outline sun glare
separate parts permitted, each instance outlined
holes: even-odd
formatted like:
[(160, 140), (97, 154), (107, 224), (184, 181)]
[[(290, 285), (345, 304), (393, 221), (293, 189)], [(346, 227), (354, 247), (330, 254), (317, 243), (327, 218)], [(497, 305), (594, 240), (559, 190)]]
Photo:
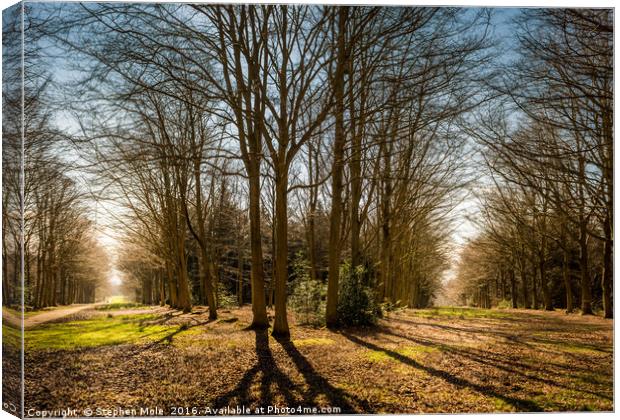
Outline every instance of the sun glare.
[(122, 280), (120, 276), (114, 271), (113, 271), (109, 278), (109, 281), (111, 285), (117, 286), (121, 284), (122, 284)]

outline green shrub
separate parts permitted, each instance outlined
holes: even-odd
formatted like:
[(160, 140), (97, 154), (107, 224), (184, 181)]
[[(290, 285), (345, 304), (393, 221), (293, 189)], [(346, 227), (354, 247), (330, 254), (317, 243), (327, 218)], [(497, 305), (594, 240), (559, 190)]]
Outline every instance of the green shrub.
[(497, 308), (500, 309), (508, 309), (512, 308), (512, 302), (509, 300), (500, 300), (497, 305)]
[(365, 267), (359, 266), (352, 270), (349, 262), (341, 266), (339, 286), (338, 313), (340, 323), (347, 326), (366, 325), (372, 325), (377, 322), (377, 318), (381, 316), (381, 308), (374, 296), (372, 289), (363, 285), (363, 280), (365, 273)]
[(237, 297), (230, 293), (223, 283), (219, 282), (217, 284), (217, 302), (219, 308), (232, 308), (238, 306), (238, 302)]
[(296, 315), (296, 319), (299, 324), (314, 325), (320, 325), (324, 324), (325, 314), (325, 308), (326, 286), (319, 281), (311, 278), (309, 274), (309, 264), (299, 252), (293, 262), (293, 272), (294, 280), (291, 285), (291, 292), (289, 298), (289, 306)]

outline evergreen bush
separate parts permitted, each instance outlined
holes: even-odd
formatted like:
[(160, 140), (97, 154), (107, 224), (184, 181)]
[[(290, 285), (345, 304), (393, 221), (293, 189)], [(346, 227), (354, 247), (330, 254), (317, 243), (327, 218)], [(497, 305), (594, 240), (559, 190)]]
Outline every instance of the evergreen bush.
[(372, 325), (376, 324), (377, 320), (381, 315), (381, 309), (375, 297), (372, 289), (364, 285), (363, 280), (365, 273), (365, 269), (362, 265), (352, 269), (350, 263), (347, 262), (341, 266), (339, 289), (338, 310), (339, 320), (341, 324), (347, 326), (368, 325)]
[(304, 325), (322, 325), (325, 321), (325, 300), (327, 287), (322, 282), (311, 278), (308, 261), (299, 252), (292, 263), (294, 280), (291, 286), (292, 290), (289, 297), (289, 306), (295, 314), (298, 323)]

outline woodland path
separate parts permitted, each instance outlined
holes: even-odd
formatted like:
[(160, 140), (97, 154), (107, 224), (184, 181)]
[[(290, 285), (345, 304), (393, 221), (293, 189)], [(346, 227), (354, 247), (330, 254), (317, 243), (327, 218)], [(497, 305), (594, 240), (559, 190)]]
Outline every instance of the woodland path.
[(76, 304), (57, 309), (53, 309), (31, 317), (27, 317), (24, 321), (24, 328), (29, 329), (44, 323), (50, 322), (88, 309), (92, 309), (98, 304)]

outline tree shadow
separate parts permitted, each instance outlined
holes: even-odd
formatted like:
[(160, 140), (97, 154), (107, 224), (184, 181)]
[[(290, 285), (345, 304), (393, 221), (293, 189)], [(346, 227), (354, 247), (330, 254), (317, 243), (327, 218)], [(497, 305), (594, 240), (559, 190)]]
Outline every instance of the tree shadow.
[[(127, 354), (131, 356), (136, 356), (141, 354), (159, 345), (164, 343), (171, 344), (176, 336), (181, 333), (189, 330), (193, 328), (206, 325), (214, 322), (217, 320), (206, 320), (206, 321), (197, 323), (190, 325), (185, 324), (179, 325), (177, 329), (167, 334), (159, 339), (153, 341), (141, 346), (138, 346), (134, 349)], [(147, 338), (147, 337), (159, 334), (159, 332), (153, 332), (148, 334), (144, 334), (139, 337), (142, 339)], [(139, 324), (142, 325), (153, 325), (151, 324)]]
[(260, 374), (261, 378), (260, 389), (260, 406), (264, 407), (273, 405), (273, 395), (271, 391), (272, 384), (275, 384), (283, 396), (289, 407), (294, 407), (302, 403), (302, 401), (297, 400), (291, 392), (296, 386), (278, 367), (269, 346), (269, 339), (268, 330), (262, 329), (255, 329), (255, 347), (258, 360), (254, 366), (245, 373), (234, 389), (218, 397), (214, 403), (214, 407), (218, 408), (227, 406), (236, 398), (236, 403), (240, 405), (249, 406), (252, 401), (249, 391), (254, 380)]
[(368, 403), (348, 394), (340, 389), (335, 387), (326, 379), (318, 373), (304, 355), (294, 346), (293, 342), (287, 339), (276, 339), (294, 363), (308, 385), (308, 389), (304, 394), (304, 402), (315, 404), (318, 396), (322, 394), (328, 399), (331, 406), (340, 408), (342, 414), (359, 412), (355, 408), (348, 400), (353, 400), (362, 408), (363, 412), (368, 413), (370, 409)]
[(541, 407), (533, 401), (505, 395), (501, 393), (489, 386), (480, 385), (442, 370), (428, 366), (423, 365), (411, 358), (392, 350), (383, 348), (375, 344), (363, 340), (345, 331), (339, 331), (343, 336), (352, 342), (371, 350), (381, 352), (400, 362), (425, 372), (435, 377), (442, 379), (447, 382), (458, 387), (466, 387), (485, 395), (499, 399), (511, 405), (520, 411), (535, 412), (539, 412), (543, 411)]
[[(567, 384), (546, 377), (528, 373), (526, 372), (534, 370), (540, 372), (542, 366), (552, 366), (564, 372), (552, 372), (557, 376), (572, 377), (577, 370), (584, 370), (571, 365), (564, 365), (547, 361), (539, 361), (538, 364), (524, 362), (503, 356), (495, 352), (478, 350), (474, 348), (465, 348), (412, 337), (408, 335), (395, 332), (388, 328), (380, 326), (375, 328), (378, 333), (404, 339), (420, 345), (432, 347), (439, 347), (443, 352), (451, 354), (457, 357), (464, 357), (482, 366), (491, 366), (497, 369), (513, 375), (519, 376), (529, 381), (537, 382), (566, 389), (584, 393), (609, 400), (612, 399), (607, 395), (590, 390), (567, 386)], [(530, 344), (516, 340), (515, 343), (527, 346), (533, 348)]]
[(160, 313), (156, 318), (149, 320), (151, 323), (155, 323), (162, 324), (174, 318), (176, 318), (188, 314), (179, 310), (171, 308), (168, 308), (167, 312)]
[(471, 334), (477, 334), (489, 336), (498, 336), (514, 343), (527, 346), (532, 347), (529, 343), (522, 341), (517, 335), (502, 332), (495, 330), (486, 330), (478, 328), (464, 328), (441, 324), (431, 323), (421, 323), (405, 319), (398, 319), (392, 318), (391, 321), (415, 326), (426, 326), (451, 332)]
[(561, 352), (568, 353), (572, 353), (569, 351), (565, 351), (560, 349), (575, 348), (579, 350), (592, 351), (603, 353), (609, 355), (613, 354), (613, 348), (606, 346), (602, 346), (589, 343), (585, 343), (582, 341), (568, 341), (561, 339), (552, 339), (536, 337), (532, 337), (532, 341), (540, 344), (545, 344), (559, 347)]
[[(438, 343), (422, 339), (414, 338), (404, 334), (399, 334), (384, 327), (378, 327), (377, 330), (382, 334), (388, 335), (405, 339), (414, 343), (431, 347), (439, 348), (446, 353), (452, 354), (456, 357), (461, 357), (466, 358), (482, 366), (491, 366), (497, 369), (513, 375), (519, 376), (528, 380), (566, 389), (589, 394), (598, 397), (610, 400), (609, 396), (604, 394), (586, 389), (582, 389), (568, 386), (565, 384), (549, 378), (527, 373), (527, 371), (536, 370), (540, 370), (540, 366), (521, 362), (489, 351), (483, 351), (472, 348), (471, 349)], [(566, 371), (565, 373), (555, 373), (559, 376), (572, 377), (577, 369), (575, 366), (566, 366), (555, 364), (560, 369)], [(543, 364), (547, 365), (546, 360)]]
[(332, 385), (314, 369), (310, 362), (303, 356), (289, 339), (276, 339), (303, 377), (307, 387), (303, 390), (301, 385), (294, 383), (277, 365), (269, 346), (269, 331), (264, 329), (255, 329), (255, 347), (258, 360), (252, 368), (245, 373), (234, 389), (218, 397), (213, 404), (217, 408), (226, 406), (234, 402), (240, 405), (250, 406), (252, 402), (256, 402), (257, 397), (249, 394), (252, 383), (260, 377), (260, 394), (258, 398), (260, 407), (273, 406), (275, 396), (272, 389), (273, 385), (283, 397), (288, 407), (293, 408), (298, 406), (309, 407), (317, 407), (317, 399), (318, 395), (324, 395), (332, 408), (339, 407), (342, 413), (358, 413), (359, 411), (348, 400), (353, 400), (364, 410), (368, 410), (368, 405)]
[(171, 343), (176, 335), (189, 330), (193, 328), (206, 325), (217, 321), (210, 319), (203, 322), (197, 323), (190, 325), (185, 324), (181, 325), (174, 331), (170, 333), (158, 340), (153, 342), (150, 346), (153, 346), (164, 342)]

